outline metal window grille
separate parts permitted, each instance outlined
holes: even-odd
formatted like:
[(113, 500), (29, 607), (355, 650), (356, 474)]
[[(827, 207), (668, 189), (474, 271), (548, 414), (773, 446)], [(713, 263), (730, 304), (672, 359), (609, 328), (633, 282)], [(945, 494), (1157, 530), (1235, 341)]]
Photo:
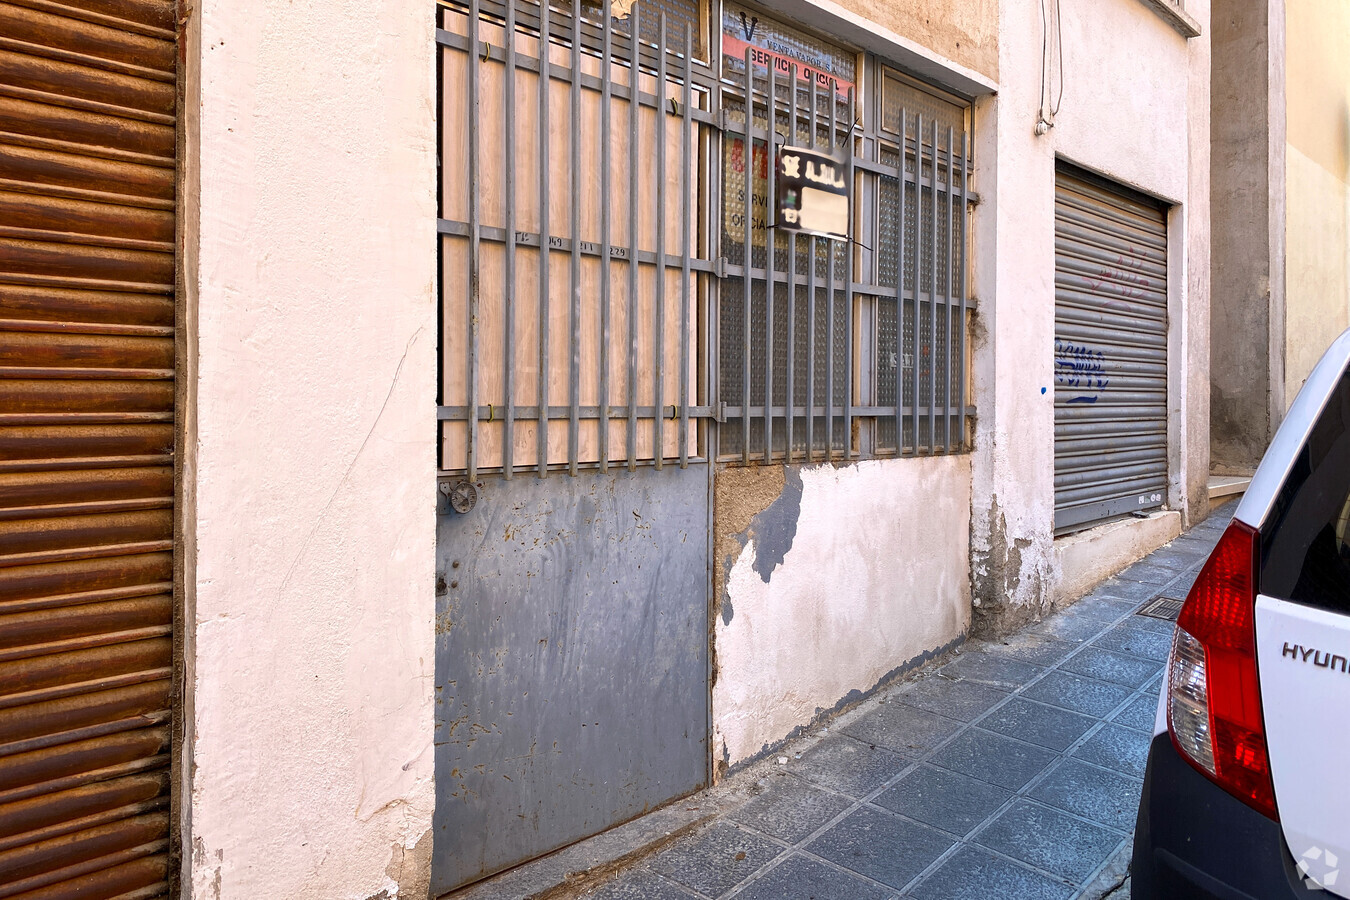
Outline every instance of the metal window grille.
[(614, 19), (610, 1), (574, 16), (569, 5), (470, 0), (437, 5), (441, 101), (441, 403), (441, 469), (477, 475), (480, 471), (537, 472), (676, 462), (682, 466), (699, 453), (698, 420), (712, 412), (699, 398), (699, 332), (712, 262), (700, 249), (701, 149), (713, 120), (706, 67), (696, 64), (697, 10), (686, 0), (638, 3), (625, 22)]
[(967, 325), (972, 306), (967, 295), (967, 252), (970, 167), (967, 106), (884, 68), (875, 77), (873, 116), (863, 135), (862, 191), (872, 206), (859, 236), (863, 288), (872, 338), (868, 345), (873, 403), (872, 451), (877, 455), (908, 455), (958, 452), (968, 447), (967, 420), (975, 411), (967, 402)]
[[(871, 115), (862, 115), (855, 86), (844, 90), (831, 78), (802, 81), (798, 65), (760, 65), (748, 48), (741, 59), (723, 57), (722, 251), (726, 262), (719, 292), (718, 364), (719, 458), (729, 462), (817, 460), (958, 452), (968, 447), (967, 324), (972, 306), (967, 296), (966, 255), (970, 165), (966, 105), (926, 90), (868, 58), (863, 67), (874, 83)], [(773, 148), (788, 142), (837, 153), (853, 186), (850, 215), (855, 240), (847, 242), (787, 231), (774, 222)]]
[[(722, 5), (723, 50), (704, 47), (705, 7), (686, 0), (640, 0), (623, 20), (612, 15), (620, 0), (572, 13), (571, 0), (440, 0), (437, 7), (440, 78), (441, 396), (438, 412), (442, 471), (517, 473), (679, 463), (700, 457), (715, 418), (720, 459), (811, 460), (961, 451), (968, 433), (966, 258), (969, 161), (966, 106), (862, 57), (730, 4)], [(838, 153), (852, 183), (851, 242), (785, 233), (773, 219), (773, 151), (786, 140)], [(798, 64), (766, 67), (751, 46), (726, 38), (736, 21), (761, 24), (775, 45), (815, 61), (816, 77), (803, 82)]]
[(783, 143), (830, 151), (848, 142), (857, 95), (851, 86), (841, 98), (832, 80), (822, 91), (814, 81), (804, 83), (794, 62), (785, 74), (754, 63), (754, 49), (746, 48), (736, 67), (728, 57), (723, 68), (741, 76), (739, 93), (723, 97), (725, 113), (722, 248), (727, 276), (720, 285), (722, 427), (719, 434), (722, 455), (763, 458), (846, 454), (849, 398), (852, 373), (849, 316), (850, 255), (845, 243), (780, 229), (774, 220), (775, 198), (771, 159)]

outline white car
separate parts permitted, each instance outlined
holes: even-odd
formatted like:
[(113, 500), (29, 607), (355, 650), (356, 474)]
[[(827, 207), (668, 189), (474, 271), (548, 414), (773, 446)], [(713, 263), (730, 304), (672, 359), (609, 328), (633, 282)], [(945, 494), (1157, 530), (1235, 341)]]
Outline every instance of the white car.
[(1157, 716), (1135, 834), (1132, 895), (1137, 899), (1310, 897), (1309, 888), (1350, 899), (1350, 371), (1350, 330), (1330, 347), (1298, 395), (1219, 542), (1190, 591), (1179, 616)]

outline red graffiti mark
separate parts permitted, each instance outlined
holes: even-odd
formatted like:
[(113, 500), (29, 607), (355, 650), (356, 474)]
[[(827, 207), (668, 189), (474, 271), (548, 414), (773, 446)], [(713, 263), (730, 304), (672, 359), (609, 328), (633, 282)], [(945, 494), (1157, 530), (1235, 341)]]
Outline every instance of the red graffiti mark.
[(1143, 274), (1144, 260), (1141, 255), (1136, 255), (1134, 246), (1130, 244), (1129, 255), (1118, 254), (1114, 265), (1101, 266), (1094, 276), (1085, 277), (1089, 290), (1095, 293), (1114, 294), (1118, 297), (1110, 297), (1103, 302), (1109, 308), (1128, 308), (1123, 300), (1146, 301), (1153, 288), (1151, 281)]

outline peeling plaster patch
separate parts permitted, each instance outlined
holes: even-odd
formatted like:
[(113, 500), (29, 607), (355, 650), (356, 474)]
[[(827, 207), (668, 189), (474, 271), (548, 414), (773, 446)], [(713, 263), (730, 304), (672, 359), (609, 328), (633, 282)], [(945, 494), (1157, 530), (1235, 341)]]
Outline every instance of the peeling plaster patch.
[(727, 580), (737, 558), (746, 546), (745, 533), (757, 515), (769, 507), (783, 492), (785, 481), (784, 467), (779, 465), (748, 467), (724, 467), (714, 472), (713, 614), (709, 621), (708, 645), (710, 674), (709, 689), (714, 689), (720, 677), (721, 669), (715, 632), (717, 618), (721, 616), (724, 626), (731, 624), (734, 612), (727, 587)]
[(778, 498), (753, 518), (746, 537), (754, 542), (755, 555), (752, 567), (765, 584), (769, 583), (773, 570), (783, 562), (795, 539), (800, 513), (803, 487), (800, 468), (788, 468), (785, 473), (783, 489)]
[(386, 868), (386, 874), (397, 886), (395, 894), (389, 895), (385, 890), (368, 900), (424, 900), (429, 897), (430, 887), (432, 844), (432, 830), (428, 829), (411, 848), (395, 841), (392, 847), (391, 859)]
[(971, 577), (973, 610), (972, 635), (984, 638), (1000, 637), (1048, 613), (1052, 606), (1052, 598), (1047, 589), (1048, 580), (1042, 566), (1035, 558), (1030, 560), (1031, 570), (1024, 573), (1024, 553), (1032, 547), (1032, 539), (1009, 536), (1006, 517), (996, 496), (991, 499), (987, 513), (989, 532), (987, 544), (982, 545), (974, 531), (975, 524), (972, 519), (971, 551)]
[[(735, 765), (782, 740), (788, 733), (835, 708), (851, 692), (873, 685), (901, 663), (968, 632), (970, 617), (970, 463), (965, 456), (914, 460), (875, 460), (840, 466), (812, 465), (785, 472), (777, 495), (756, 497), (762, 508), (746, 519), (742, 534), (731, 533), (726, 518), (718, 521), (719, 547), (727, 546), (725, 577), (718, 580), (721, 592), (735, 603), (735, 616), (729, 626), (714, 618), (713, 645), (721, 674), (713, 686), (714, 723)], [(770, 554), (759, 560), (762, 523), (777, 516), (794, 518), (793, 530), (766, 541)], [(787, 497), (789, 476), (802, 482), (800, 501)], [(793, 541), (780, 563), (772, 560), (773, 551), (784, 552), (790, 533)], [(749, 477), (727, 472), (730, 485)]]
[(728, 467), (716, 472), (714, 483), (714, 609), (728, 625), (732, 615), (723, 608), (727, 603), (726, 580), (736, 559), (746, 546), (746, 535), (757, 516), (774, 504), (784, 491), (786, 480), (785, 467), (781, 465), (747, 467)]
[(222, 893), (223, 850), (216, 850), (214, 854), (214, 866), (210, 862), (211, 856), (202, 837), (193, 837), (193, 867), (196, 873), (193, 883), (200, 883), (201, 875), (211, 868), (212, 872), (211, 881), (203, 886), (211, 891), (210, 897), (214, 900), (220, 900)]

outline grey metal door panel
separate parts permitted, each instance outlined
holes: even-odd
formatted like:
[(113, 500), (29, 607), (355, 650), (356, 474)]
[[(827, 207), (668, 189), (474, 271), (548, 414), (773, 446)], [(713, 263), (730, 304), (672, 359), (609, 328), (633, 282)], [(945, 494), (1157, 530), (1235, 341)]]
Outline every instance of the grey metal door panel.
[(1056, 178), (1055, 459), (1055, 525), (1057, 533), (1073, 531), (1122, 514), (1161, 507), (1167, 485), (1167, 255), (1166, 212), (1159, 203), (1061, 164)]
[(437, 636), (436, 813), (433, 890), (443, 892), (589, 836), (706, 785), (708, 769), (708, 641), (707, 466), (540, 479), (484, 477), (479, 504), (465, 516), (450, 513), (439, 520)]

